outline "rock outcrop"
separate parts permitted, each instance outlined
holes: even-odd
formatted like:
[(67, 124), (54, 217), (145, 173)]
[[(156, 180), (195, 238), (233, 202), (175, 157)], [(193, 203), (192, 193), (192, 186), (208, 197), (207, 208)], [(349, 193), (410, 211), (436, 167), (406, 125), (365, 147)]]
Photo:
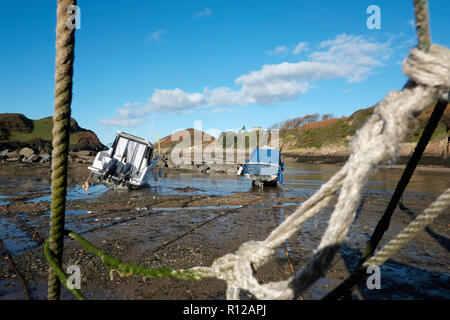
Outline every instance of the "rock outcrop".
[[(22, 114), (16, 113), (4, 113), (0, 115), (0, 151), (5, 150), (20, 150), (24, 148), (32, 149), (33, 152), (42, 154), (51, 153), (52, 147), (52, 128), (53, 124), (52, 117), (48, 117), (37, 120), (31, 120)], [(70, 123), (70, 144), (69, 149), (72, 151), (78, 151), (83, 150), (98, 151), (102, 150), (106, 147), (101, 143), (96, 134), (92, 131), (81, 128), (75, 119), (71, 118)]]

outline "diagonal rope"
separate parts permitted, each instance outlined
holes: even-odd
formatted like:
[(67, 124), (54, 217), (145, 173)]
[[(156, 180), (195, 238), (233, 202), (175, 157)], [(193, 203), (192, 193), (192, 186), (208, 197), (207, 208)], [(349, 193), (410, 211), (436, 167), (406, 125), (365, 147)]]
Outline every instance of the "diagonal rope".
[[(55, 73), (55, 88), (54, 92), (55, 98), (54, 106), (53, 127), (52, 174), (51, 178), (52, 182), (51, 187), (52, 191), (51, 198), (50, 235), (50, 249), (56, 261), (60, 266), (62, 259), (64, 231), (65, 210), (67, 179), (67, 168), (68, 158), (69, 136), (72, 93), (72, 82), (75, 38), (74, 35), (75, 31), (67, 26), (70, 16), (67, 10), (71, 5), (76, 5), (76, 0), (57, 0), (57, 9), (56, 44)], [(58, 300), (60, 296), (60, 282), (54, 269), (50, 266), (48, 280), (48, 299), (53, 300)]]
[[(359, 132), (351, 144), (352, 153), (344, 167), (327, 183), (289, 217), (263, 241), (245, 242), (236, 253), (225, 256), (216, 260), (211, 268), (215, 276), (228, 282), (227, 298), (238, 299), (240, 289), (248, 290), (261, 299), (271, 299), (292, 298), (305, 290), (324, 273), (344, 239), (353, 220), (356, 207), (360, 199), (360, 192), (368, 176), (378, 164), (393, 158), (400, 148), (408, 132), (408, 121), (413, 119), (449, 89), (450, 54), (448, 49), (433, 44), (428, 54), (418, 53), (418, 49), (412, 49), (410, 56), (404, 61), (404, 72), (416, 82), (400, 91), (392, 91), (376, 107), (373, 115)], [(336, 194), (339, 189), (340, 191), (335, 209), (330, 219), (329, 225), (314, 256), (303, 272), (296, 276), (282, 282), (260, 285), (253, 276), (250, 266), (263, 264), (273, 252), (273, 248), (279, 245), (295, 233), (302, 223), (325, 207)], [(424, 70), (428, 72), (425, 78), (431, 80), (432, 86), (419, 81)], [(418, 71), (415, 66), (421, 66)]]
[[(112, 279), (113, 272), (117, 272), (121, 277), (132, 276), (139, 276), (145, 278), (177, 278), (183, 280), (201, 280), (205, 278), (216, 277), (222, 279), (232, 275), (226, 269), (232, 266), (232, 262), (227, 264), (216, 263), (224, 260), (228, 255), (220, 258), (215, 261), (211, 267), (196, 267), (185, 270), (184, 269), (156, 268), (149, 268), (136, 264), (124, 262), (118, 258), (110, 256), (77, 233), (66, 229), (65, 233), (80, 244), (83, 248), (101, 258), (102, 262), (106, 264), (110, 269), (110, 275)], [(450, 205), (450, 188), (449, 188), (440, 196), (421, 214), (412, 222), (398, 235), (372, 257), (367, 262), (363, 264), (363, 268), (354, 273), (352, 277), (363, 275), (367, 267), (374, 265), (378, 266), (382, 264), (399, 251), (403, 247), (419, 232), (430, 223)], [(52, 266), (56, 271), (63, 284), (67, 287), (67, 276), (56, 261), (49, 249), (47, 240), (44, 247), (44, 252), (47, 259)], [(277, 283), (269, 283), (266, 288), (285, 289), (289, 281), (282, 281)], [(79, 299), (83, 301), (84, 297), (79, 290), (67, 288)], [(228, 293), (234, 295), (239, 293), (239, 286), (233, 286), (228, 288)], [(252, 242), (248, 242), (238, 250), (238, 254), (245, 247), (252, 249)], [(257, 285), (251, 279), (247, 279), (246, 286)], [(242, 265), (238, 270), (242, 270)]]
[(448, 102), (440, 99), (433, 111), (416, 147), (399, 181), (382, 217), (378, 222), (359, 260), (358, 264), (354, 273), (358, 273), (357, 277), (352, 275), (324, 297), (324, 299), (335, 299), (343, 296), (344, 295), (348, 297), (354, 289), (356, 284), (363, 279), (366, 273), (359, 270), (365, 261), (372, 255), (385, 233), (389, 227), (390, 221), (396, 207), (413, 174), (416, 167), (419, 162), (424, 151), (446, 107)]
[[(210, 267), (197, 267), (186, 270), (170, 271), (181, 276), (188, 275), (197, 278), (214, 277), (227, 281), (227, 299), (238, 299), (241, 289), (250, 291), (259, 299), (291, 299), (302, 292), (325, 272), (344, 239), (353, 220), (360, 197), (360, 192), (367, 177), (376, 165), (395, 156), (408, 132), (408, 120), (416, 116), (441, 95), (443, 90), (448, 91), (450, 87), (450, 79), (445, 73), (450, 74), (450, 53), (448, 49), (433, 45), (429, 54), (435, 55), (448, 65), (445, 70), (438, 69), (435, 77), (443, 84), (436, 87), (420, 84), (389, 93), (387, 97), (376, 106), (374, 113), (367, 123), (358, 132), (351, 144), (352, 153), (344, 167), (309, 199), (305, 202), (263, 241), (247, 241), (235, 252), (216, 259)], [(325, 207), (336, 194), (340, 190), (338, 201), (330, 219), (329, 225), (312, 259), (300, 274), (283, 281), (261, 284), (254, 278), (253, 267), (257, 268), (267, 261), (274, 252), (274, 248), (281, 244), (296, 232), (302, 223)], [(382, 260), (393, 254), (410, 239), (425, 223), (429, 222), (449, 204), (450, 196), (439, 197), (425, 213), (425, 217), (410, 232), (407, 228), (407, 236), (401, 241), (377, 254), (373, 258), (378, 257)], [(116, 260), (106, 259), (102, 253), (97, 252), (105, 263), (112, 262), (124, 275), (133, 274), (133, 268), (141, 275), (137, 265), (131, 267)], [(416, 59), (413, 48), (411, 55), (403, 64), (408, 66), (408, 59)], [(430, 73), (434, 70), (431, 66)]]
[[(447, 48), (432, 44), (429, 36), (417, 33), (424, 48), (413, 48), (403, 64), (403, 72), (411, 79), (401, 91), (392, 91), (380, 102), (376, 106), (373, 114), (362, 128), (357, 133), (350, 145), (351, 154), (345, 165), (309, 199), (305, 202), (263, 241), (250, 241), (243, 243), (237, 251), (216, 259), (210, 267), (196, 267), (186, 270), (173, 270), (168, 274), (196, 278), (214, 277), (227, 281), (227, 299), (238, 299), (241, 290), (247, 290), (259, 299), (291, 299), (302, 293), (326, 271), (345, 238), (354, 219), (362, 188), (370, 173), (380, 164), (395, 157), (408, 133), (408, 123), (438, 99), (447, 97), (450, 90), (450, 52)], [(304, 270), (297, 275), (283, 281), (261, 284), (254, 278), (253, 271), (269, 260), (275, 248), (294, 235), (305, 221), (319, 212), (336, 196), (338, 200), (328, 226), (314, 255)], [(438, 198), (425, 212), (422, 218), (399, 235), (391, 245), (384, 248), (367, 262), (382, 263), (402, 247), (426, 224), (430, 222), (449, 205), (450, 201), (447, 190), (444, 195)], [(126, 264), (117, 259), (106, 256), (94, 246), (92, 250), (96, 251), (105, 263), (114, 265), (124, 275), (136, 273), (141, 275), (141, 266)], [(414, 0), (418, 30), (428, 30), (428, 15), (425, 0)], [(64, 211), (62, 211), (62, 223), (59, 219), (60, 236), (64, 223)], [(86, 244), (81, 237), (76, 241)]]
[[(365, 125), (358, 132), (351, 144), (352, 153), (344, 166), (309, 199), (305, 202), (263, 241), (250, 241), (243, 243), (237, 251), (216, 259), (210, 267), (196, 267), (186, 270), (173, 271), (184, 273), (199, 279), (209, 277), (214, 277), (227, 281), (227, 299), (238, 299), (241, 290), (247, 290), (259, 299), (291, 299), (304, 291), (325, 272), (342, 243), (354, 218), (356, 208), (360, 201), (360, 192), (368, 176), (378, 164), (394, 157), (399, 150), (408, 132), (408, 121), (415, 118), (428, 106), (450, 88), (450, 51), (443, 47), (433, 45), (423, 61), (408, 61), (420, 59), (414, 48), (404, 63), (404, 72), (412, 78), (416, 77), (414, 68), (407, 67), (419, 63), (422, 67), (427, 64), (425, 60), (439, 62), (430, 64), (427, 69), (436, 86), (418, 83), (405, 88), (401, 91), (392, 91), (376, 106), (374, 113)], [(297, 231), (302, 223), (322, 209), (337, 195), (338, 200), (330, 220), (329, 225), (312, 259), (301, 273), (283, 281), (261, 284), (254, 278), (253, 271), (267, 261), (274, 252), (274, 248), (280, 245)], [(122, 274), (133, 274), (127, 266), (123, 264)], [(397, 248), (404, 244), (400, 243)]]
[(362, 266), (366, 268), (371, 265), (381, 265), (408, 243), (414, 236), (426, 226), (430, 224), (436, 217), (444, 211), (450, 203), (450, 187), (445, 192), (438, 197), (429, 207), (412, 222), (399, 234), (374, 255), (366, 261)]

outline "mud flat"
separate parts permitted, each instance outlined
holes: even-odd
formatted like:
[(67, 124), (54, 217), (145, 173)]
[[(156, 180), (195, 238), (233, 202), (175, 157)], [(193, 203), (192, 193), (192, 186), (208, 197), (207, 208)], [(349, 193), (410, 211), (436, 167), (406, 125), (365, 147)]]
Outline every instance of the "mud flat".
[[(285, 184), (277, 188), (252, 188), (249, 180), (232, 175), (207, 175), (196, 172), (184, 172), (165, 168), (163, 177), (149, 188), (137, 191), (110, 190), (101, 185), (93, 185), (87, 194), (81, 187), (88, 175), (87, 164), (71, 164), (66, 219), (66, 228), (80, 233), (109, 254), (128, 262), (139, 263), (149, 267), (189, 268), (196, 266), (208, 266), (218, 257), (234, 251), (246, 240), (262, 240), (339, 169), (340, 165), (290, 163), (286, 164)], [(43, 255), (42, 240), (48, 237), (50, 204), (50, 164), (2, 163), (0, 167), (0, 239), (26, 282), (32, 299), (46, 299), (47, 263)], [(353, 296), (359, 299), (450, 299), (449, 251), (450, 245), (450, 217), (448, 209), (394, 257), (381, 267), (381, 289), (369, 290), (363, 282)], [(112, 281), (108, 270), (97, 257), (85, 251), (73, 240), (66, 237), (63, 266), (78, 265), (82, 274), (81, 290), (88, 299), (225, 299), (226, 284), (220, 280), (185, 281), (173, 279), (143, 279), (135, 277), (122, 278), (115, 274)], [(373, 229), (384, 210), (402, 171), (398, 168), (380, 168), (367, 183), (357, 215), (340, 253), (335, 259), (329, 271), (304, 294), (304, 299), (319, 299), (346, 278), (354, 267)], [(397, 209), (382, 245), (399, 232), (441, 192), (450, 186), (450, 172), (437, 170), (416, 172), (403, 198), (404, 210)], [(304, 224), (302, 228), (285, 243), (292, 266), (298, 271), (304, 269), (328, 224), (328, 219), (333, 209), (331, 205)], [(261, 282), (278, 281), (292, 276), (284, 248), (280, 246), (271, 260), (254, 274)], [(25, 299), (16, 275), (5, 260), (0, 259), (0, 299)], [(63, 289), (63, 299), (73, 299), (70, 293)], [(242, 299), (254, 299), (250, 293), (243, 292)]]

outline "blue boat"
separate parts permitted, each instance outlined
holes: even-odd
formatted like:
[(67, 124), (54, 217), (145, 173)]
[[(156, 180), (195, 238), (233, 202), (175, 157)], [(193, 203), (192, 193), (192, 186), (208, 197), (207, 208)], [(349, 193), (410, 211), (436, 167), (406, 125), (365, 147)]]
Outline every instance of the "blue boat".
[(278, 182), (283, 184), (283, 178), (284, 164), (281, 160), (280, 155), (280, 150), (278, 149), (265, 147), (261, 148), (255, 148), (252, 152), (248, 161), (239, 168), (238, 175), (243, 175), (252, 180), (252, 186), (257, 182), (259, 182), (261, 186), (276, 186)]

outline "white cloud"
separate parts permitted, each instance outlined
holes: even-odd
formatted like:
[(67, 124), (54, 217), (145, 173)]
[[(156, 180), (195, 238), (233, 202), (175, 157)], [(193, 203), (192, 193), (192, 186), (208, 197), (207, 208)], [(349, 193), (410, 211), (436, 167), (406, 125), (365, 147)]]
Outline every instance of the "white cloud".
[(345, 73), (344, 77), (349, 82), (358, 82), (364, 80), (371, 72), (373, 68), (383, 65), (383, 62), (389, 58), (391, 51), (389, 41), (385, 43), (371, 42), (365, 39), (361, 36), (354, 36), (343, 34), (339, 34), (335, 39), (319, 43), (319, 48), (326, 48), (326, 50), (313, 52), (310, 56), (310, 60), (324, 64), (331, 64), (336, 66)]
[(149, 35), (149, 39), (153, 42), (158, 42), (160, 41), (162, 36), (167, 33), (166, 30), (162, 29), (160, 29), (155, 31)]
[[(315, 81), (331, 79), (342, 79), (349, 83), (364, 81), (371, 74), (373, 69), (382, 66), (391, 55), (390, 41), (383, 43), (373, 41), (360, 36), (340, 34), (333, 39), (321, 42), (316, 46), (316, 50), (311, 53), (306, 60), (268, 65), (264, 65), (261, 69), (252, 71), (239, 77), (234, 81), (238, 89), (233, 89), (229, 87), (204, 88), (203, 92), (186, 92), (178, 88), (174, 89), (155, 89), (146, 106), (137, 106), (133, 108), (129, 105), (117, 110), (118, 115), (104, 122), (115, 123), (120, 122), (134, 124), (139, 123), (147, 112), (174, 113), (184, 113), (207, 107), (216, 108), (214, 112), (223, 110), (217, 107), (232, 106), (241, 106), (253, 104), (269, 105), (284, 101), (297, 99), (300, 94), (304, 94), (313, 87)], [(305, 49), (307, 45), (303, 45), (299, 48)], [(286, 49), (279, 49), (280, 53)]]
[(146, 120), (144, 119), (122, 119), (115, 117), (114, 117), (110, 119), (100, 119), (99, 122), (101, 125), (116, 126), (129, 127), (133, 127), (137, 126), (141, 124)]
[(231, 112), (233, 111), (233, 108), (216, 108), (211, 111), (213, 113)]
[(194, 13), (194, 17), (197, 18), (206, 16), (210, 16), (212, 14), (212, 10), (208, 8), (206, 8), (202, 11)]
[(271, 50), (267, 53), (271, 56), (276, 55), (281, 55), (285, 54), (288, 50), (289, 49), (285, 46), (278, 46), (272, 50)]
[(160, 89), (155, 89), (153, 94), (150, 100), (149, 110), (153, 111), (166, 112), (170, 113), (173, 112), (180, 112), (187, 109), (196, 108), (200, 107), (205, 103), (203, 94), (197, 93), (187, 93), (177, 88), (172, 90)]
[(109, 119), (102, 119), (98, 122), (103, 125), (122, 126), (131, 126), (133, 127), (142, 124), (146, 119), (146, 115), (148, 112), (147, 108), (140, 105), (140, 103), (132, 103), (126, 102), (123, 108), (118, 108), (116, 115)]
[(294, 49), (292, 53), (296, 55), (301, 53), (307, 50), (308, 48), (309, 43), (305, 42), (299, 42), (295, 48)]

